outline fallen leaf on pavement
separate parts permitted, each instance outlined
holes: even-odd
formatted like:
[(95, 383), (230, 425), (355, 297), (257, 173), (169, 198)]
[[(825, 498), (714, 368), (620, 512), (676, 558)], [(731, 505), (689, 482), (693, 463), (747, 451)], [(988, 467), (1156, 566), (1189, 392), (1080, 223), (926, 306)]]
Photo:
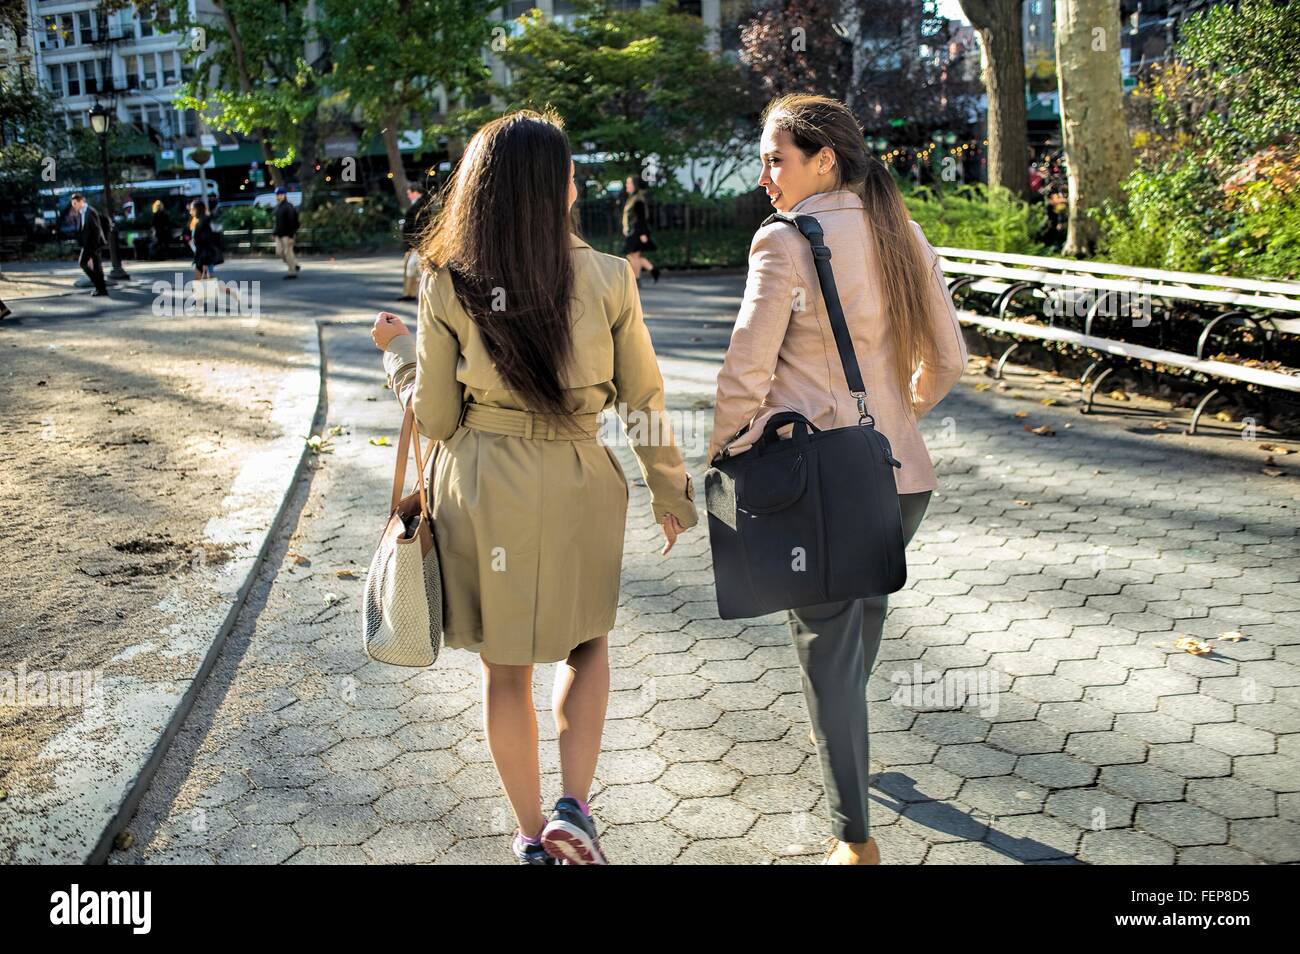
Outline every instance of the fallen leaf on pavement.
[(1024, 424), (1024, 429), (1038, 436), (1055, 436), (1055, 431), (1048, 425), (1041, 425), (1037, 427), (1033, 427), (1028, 424)]
[(369, 443), (374, 446), (390, 446), (390, 441), (385, 435), (380, 437), (374, 437), (370, 438)]
[(336, 577), (343, 579), (357, 579), (357, 574), (355, 570), (350, 568), (336, 569)]
[(1015, 412), (1014, 416), (1018, 419), (1022, 419), (1028, 417), (1028, 412), (1023, 410)]
[(1189, 636), (1182, 636), (1174, 642), (1174, 648), (1185, 651), (1190, 654), (1197, 655), (1207, 654), (1213, 651), (1212, 643)]
[(1028, 500), (1021, 499), (1017, 499), (1013, 501), (1017, 505), (1023, 507), (1032, 507), (1032, 502)]

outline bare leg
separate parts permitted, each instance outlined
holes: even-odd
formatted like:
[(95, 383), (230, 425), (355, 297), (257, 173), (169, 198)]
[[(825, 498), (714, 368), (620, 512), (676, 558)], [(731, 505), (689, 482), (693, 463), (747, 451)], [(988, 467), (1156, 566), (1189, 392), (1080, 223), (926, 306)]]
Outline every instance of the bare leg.
[(536, 714), (532, 702), (532, 665), (498, 665), (484, 661), (483, 703), (488, 746), (521, 831), (528, 837), (538, 836), (545, 822), (540, 805), (540, 776)]
[(642, 272), (649, 267), (646, 263), (643, 255), (639, 252), (629, 252), (626, 257), (629, 262), (632, 266), (635, 276), (639, 278)]
[(590, 791), (598, 758), (609, 694), (608, 635), (587, 640), (573, 649), (564, 663), (557, 668), (553, 697), (553, 710), (559, 744), (563, 792), (585, 802)]

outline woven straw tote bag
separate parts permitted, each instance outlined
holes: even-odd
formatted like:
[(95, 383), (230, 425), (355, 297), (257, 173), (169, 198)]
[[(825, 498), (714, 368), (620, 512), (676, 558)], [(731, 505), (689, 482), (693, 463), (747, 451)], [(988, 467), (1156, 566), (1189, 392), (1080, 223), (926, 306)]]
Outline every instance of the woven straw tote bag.
[[(434, 537), (425, 468), (413, 410), (407, 406), (397, 447), (390, 514), (371, 562), (365, 585), (361, 617), (363, 642), (369, 658), (389, 664), (410, 667), (428, 667), (434, 663), (442, 646), (443, 617), (440, 566)], [(414, 492), (402, 497), (409, 445), (418, 466)], [(436, 456), (436, 443), (430, 442)]]

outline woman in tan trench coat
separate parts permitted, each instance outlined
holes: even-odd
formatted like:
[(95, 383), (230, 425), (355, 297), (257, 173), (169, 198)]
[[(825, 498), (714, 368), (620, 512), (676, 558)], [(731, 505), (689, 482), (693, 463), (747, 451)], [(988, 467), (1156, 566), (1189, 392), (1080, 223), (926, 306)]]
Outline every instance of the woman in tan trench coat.
[[(628, 486), (617, 458), (598, 438), (600, 411), (616, 407), (631, 439), (669, 550), (679, 532), (698, 523), (692, 485), (665, 418), (662, 378), (643, 317), (635, 278), (626, 260), (598, 252), (571, 232), (569, 210), (577, 194), (567, 138), (555, 117), (520, 110), (487, 124), (470, 141), (443, 208), (418, 248), (427, 268), (419, 290), (417, 342), (393, 315), (379, 314), (372, 333), (399, 401), (413, 400), (418, 432), (439, 442), (432, 475), (434, 528), (443, 576), (445, 644), (481, 654), (487, 741), (519, 824), (512, 847), (521, 863), (606, 863), (586, 802), (597, 761), (609, 686), (607, 639), (617, 612)], [(532, 665), (560, 661), (553, 699), (564, 792), (548, 820), (541, 809)]]

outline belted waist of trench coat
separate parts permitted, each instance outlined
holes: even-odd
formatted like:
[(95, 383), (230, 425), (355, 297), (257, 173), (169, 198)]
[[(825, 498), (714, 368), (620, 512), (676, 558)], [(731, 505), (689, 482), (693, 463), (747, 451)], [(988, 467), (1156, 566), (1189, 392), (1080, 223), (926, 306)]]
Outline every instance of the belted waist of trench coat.
[(530, 439), (579, 441), (597, 439), (600, 427), (600, 412), (578, 414), (568, 417), (532, 411), (498, 407), (469, 402), (464, 405), (460, 420), (461, 425), (477, 430)]

